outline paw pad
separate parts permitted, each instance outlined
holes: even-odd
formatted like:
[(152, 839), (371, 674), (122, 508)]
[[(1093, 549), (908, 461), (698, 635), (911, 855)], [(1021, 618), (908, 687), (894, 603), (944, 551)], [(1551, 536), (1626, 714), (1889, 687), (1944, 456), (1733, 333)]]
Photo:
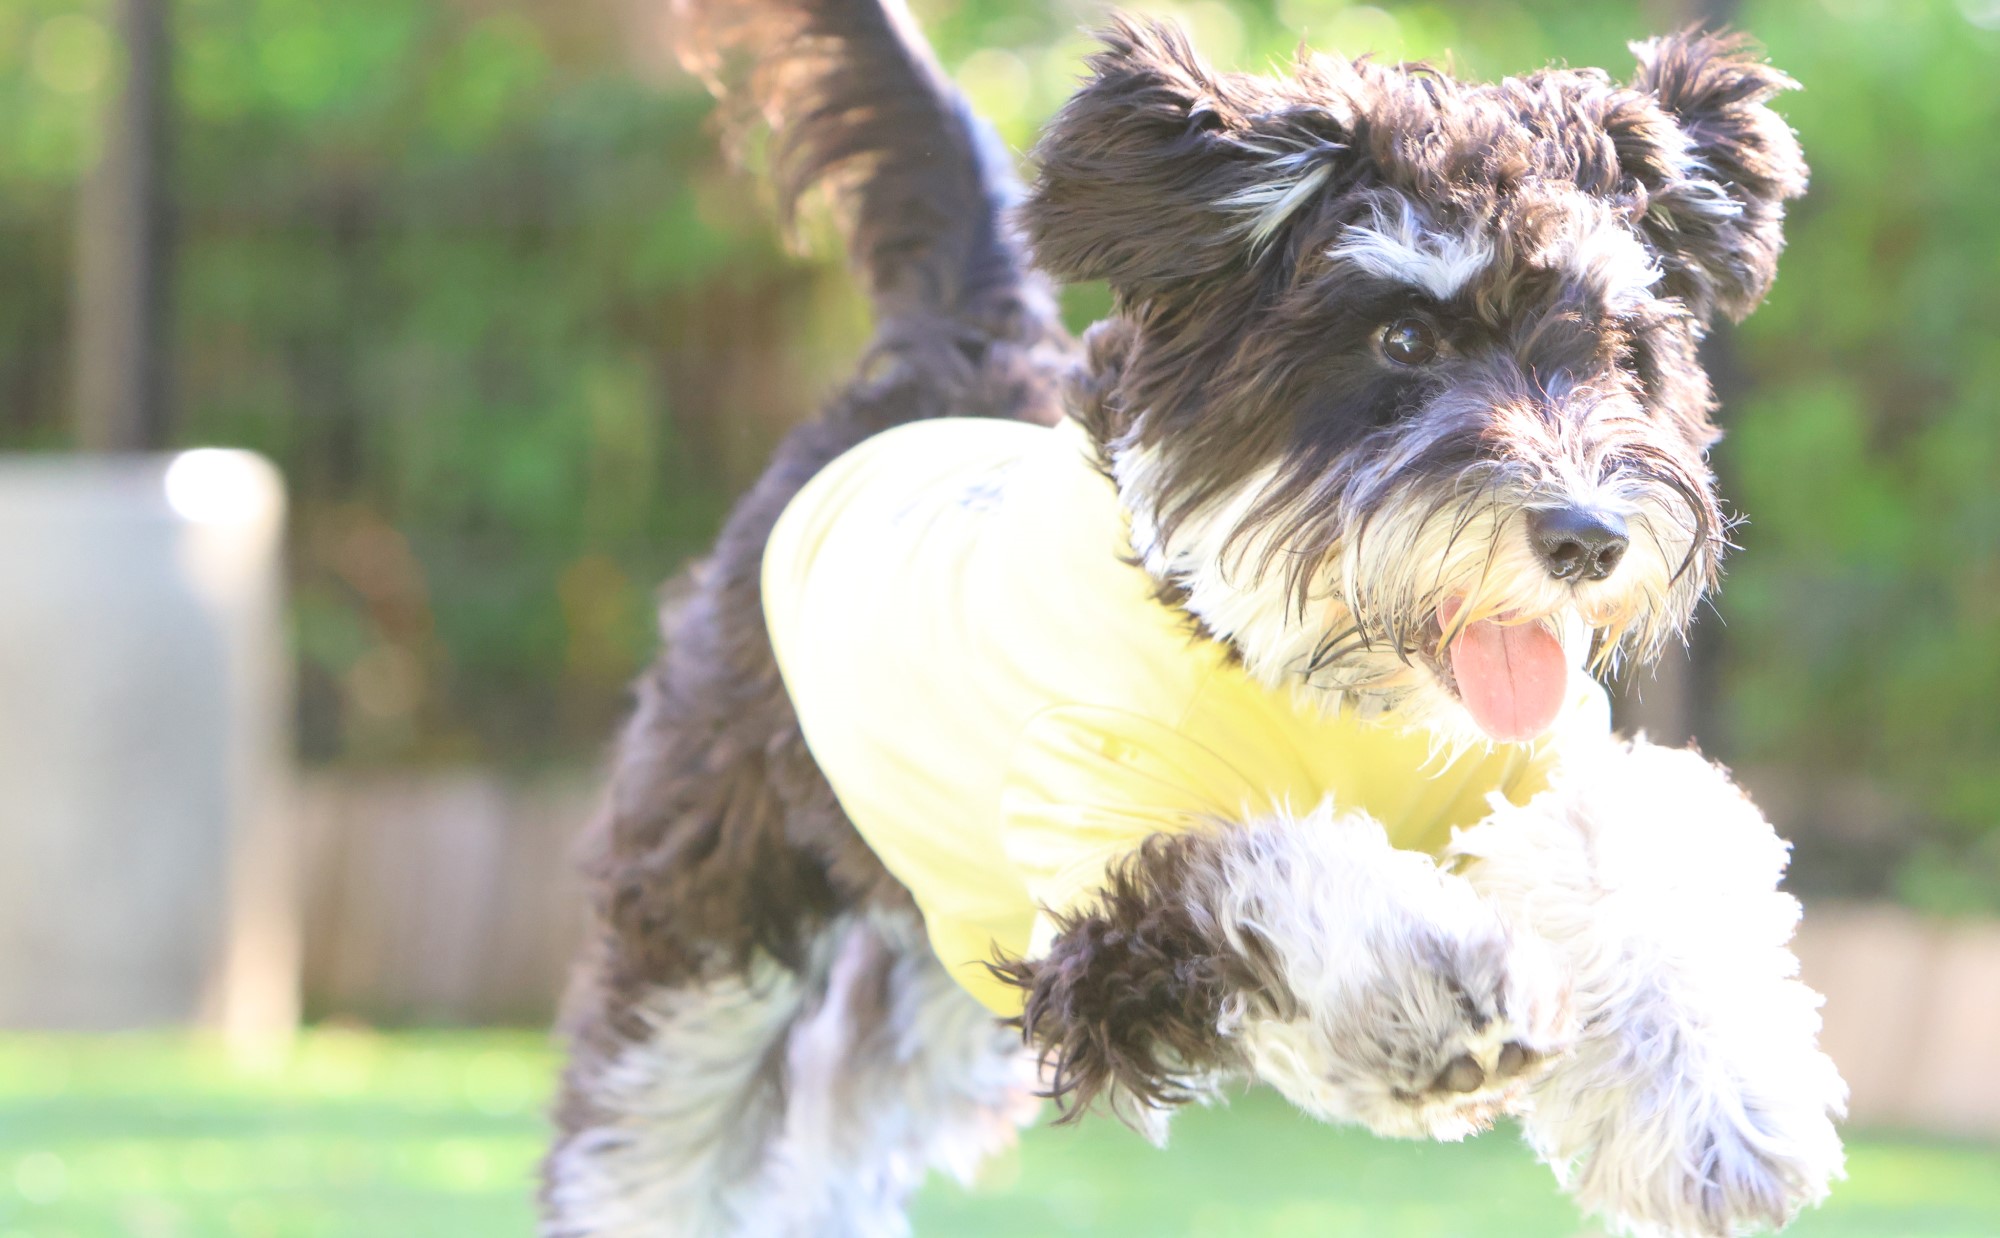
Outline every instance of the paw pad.
[(1454, 1058), (1439, 1075), (1433, 1086), (1437, 1090), (1455, 1093), (1467, 1093), (1478, 1089), (1485, 1080), (1485, 1070), (1469, 1053)]
[(1471, 1093), (1489, 1085), (1498, 1086), (1530, 1069), (1539, 1059), (1539, 1055), (1517, 1042), (1510, 1041), (1500, 1047), (1490, 1066), (1484, 1064), (1470, 1052), (1462, 1053), (1452, 1059), (1436, 1077), (1430, 1090), (1434, 1092), (1461, 1094)]
[(1496, 1065), (1497, 1073), (1503, 1078), (1512, 1078), (1534, 1064), (1537, 1055), (1517, 1042), (1509, 1042), (1501, 1048)]

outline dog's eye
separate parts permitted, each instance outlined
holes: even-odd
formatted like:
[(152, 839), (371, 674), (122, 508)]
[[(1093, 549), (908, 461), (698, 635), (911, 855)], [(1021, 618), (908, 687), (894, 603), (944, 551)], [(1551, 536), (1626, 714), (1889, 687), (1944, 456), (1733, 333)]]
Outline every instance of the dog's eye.
[(1435, 331), (1427, 322), (1416, 318), (1403, 318), (1384, 327), (1381, 337), (1381, 346), (1384, 353), (1390, 360), (1400, 365), (1415, 366), (1425, 364), (1436, 356), (1438, 343)]

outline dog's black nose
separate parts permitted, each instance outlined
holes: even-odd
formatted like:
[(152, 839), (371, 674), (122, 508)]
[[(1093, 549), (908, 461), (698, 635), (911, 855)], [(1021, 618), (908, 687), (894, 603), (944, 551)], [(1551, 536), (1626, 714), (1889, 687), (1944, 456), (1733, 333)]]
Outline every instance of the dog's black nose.
[(1530, 510), (1527, 519), (1528, 537), (1539, 559), (1555, 578), (1567, 581), (1602, 580), (1616, 570), (1629, 544), (1625, 522), (1614, 514), (1584, 507), (1568, 506), (1559, 508)]

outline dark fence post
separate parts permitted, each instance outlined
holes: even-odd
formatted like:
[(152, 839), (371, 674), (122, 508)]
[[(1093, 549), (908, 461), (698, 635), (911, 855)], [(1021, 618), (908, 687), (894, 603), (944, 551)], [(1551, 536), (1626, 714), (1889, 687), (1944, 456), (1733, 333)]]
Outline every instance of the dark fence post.
[(73, 340), (73, 392), (76, 444), (86, 450), (109, 452), (149, 451), (166, 446), (171, 429), (170, 327), (173, 215), (170, 182), (173, 105), (169, 0), (115, 0), (116, 27), (124, 53), (123, 70), (105, 113), (103, 155), (79, 188)]

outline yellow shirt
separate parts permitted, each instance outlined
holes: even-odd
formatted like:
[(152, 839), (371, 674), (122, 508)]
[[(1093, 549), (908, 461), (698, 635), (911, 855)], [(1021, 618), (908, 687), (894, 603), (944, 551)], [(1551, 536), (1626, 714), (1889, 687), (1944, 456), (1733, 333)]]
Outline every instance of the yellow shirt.
[[(1433, 759), (1427, 736), (1325, 712), (1252, 680), (1217, 642), (1194, 635), (1186, 617), (1155, 599), (1151, 578), (1128, 561), (1127, 523), (1111, 483), (1091, 463), (1082, 431), (978, 418), (913, 422), (873, 437), (829, 464), (785, 509), (762, 563), (765, 618), (808, 745), (856, 828), (921, 906), (933, 948), (961, 985), (997, 1013), (1019, 1013), (1019, 992), (994, 980), (981, 964), (999, 951), (1032, 957), (1048, 945), (1052, 914), (1087, 904), (1111, 862), (1151, 833), (1321, 804), (1368, 811), (1399, 846), (1433, 852), (1486, 813), (1491, 791), (1520, 801), (1543, 785), (1553, 744), (1498, 746)], [(1604, 716), (1603, 694), (1580, 675), (1578, 708)]]

